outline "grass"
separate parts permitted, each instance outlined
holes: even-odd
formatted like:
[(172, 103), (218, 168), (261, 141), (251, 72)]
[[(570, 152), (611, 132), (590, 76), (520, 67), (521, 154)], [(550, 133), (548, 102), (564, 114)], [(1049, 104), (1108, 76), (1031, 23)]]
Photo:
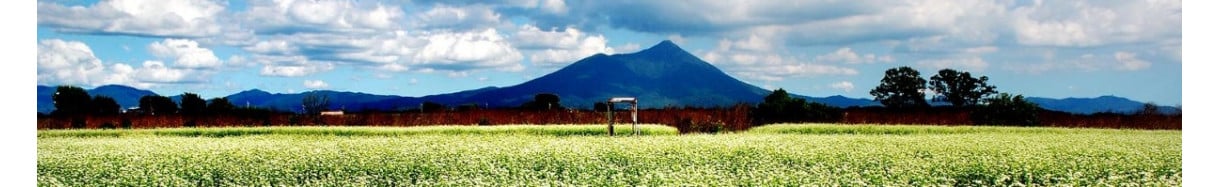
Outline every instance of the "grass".
[[(765, 125), (742, 133), (681, 135), (627, 136), (608, 137), (603, 134), (571, 133), (550, 128), (575, 128), (585, 126), (459, 127), (389, 128), (335, 127), (253, 128), (272, 133), (222, 133), (218, 136), (186, 133), (164, 133), (184, 131), (218, 131), (222, 129), (192, 129), (39, 131), (38, 146), (38, 181), (40, 186), (266, 186), (292, 185), (313, 186), (557, 186), (710, 186), (936, 186), (940, 185), (965, 186), (1029, 185), (1042, 186), (1176, 186), (1181, 184), (1181, 131), (1100, 130), (986, 127), (797, 125)], [(364, 132), (339, 135), (351, 131)]]

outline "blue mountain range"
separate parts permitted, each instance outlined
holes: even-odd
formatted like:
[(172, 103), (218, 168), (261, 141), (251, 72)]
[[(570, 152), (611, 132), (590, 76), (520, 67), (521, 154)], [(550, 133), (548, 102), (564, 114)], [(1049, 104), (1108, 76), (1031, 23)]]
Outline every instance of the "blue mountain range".
[[(547, 93), (559, 95), (563, 106), (588, 109), (596, 102), (604, 101), (611, 97), (627, 96), (639, 99), (641, 108), (681, 107), (688, 106), (705, 107), (730, 106), (739, 103), (755, 104), (771, 91), (738, 80), (682, 49), (668, 40), (636, 53), (611, 55), (599, 54), (587, 57), (554, 72), (520, 84), (506, 87), (488, 87), (451, 93), (416, 97), (409, 97), (323, 90), (298, 93), (271, 93), (256, 89), (248, 90), (226, 96), (235, 106), (250, 106), (297, 112), (301, 111), (301, 100), (308, 94), (322, 95), (330, 100), (330, 108), (351, 111), (366, 111), (371, 110), (388, 111), (418, 108), (422, 102), (434, 102), (451, 106), (471, 104), (491, 108), (515, 107), (532, 100), (536, 94)], [(1028, 100), (1050, 110), (1082, 114), (1090, 114), (1100, 112), (1129, 112), (1141, 110), (1145, 104), (1112, 95), (1093, 98), (1076, 98), (1058, 99), (1029, 97)], [(138, 106), (139, 97), (156, 94), (150, 91), (118, 85), (109, 85), (87, 90), (91, 95), (104, 95), (112, 97), (124, 108)], [(851, 98), (842, 96), (814, 97), (794, 95), (807, 100), (839, 107), (866, 106), (881, 106), (878, 102), (865, 98)], [(48, 113), (54, 109), (51, 98), (56, 88), (47, 86), (38, 86), (38, 113)], [(1161, 106), (1161, 112), (1180, 112), (1180, 108)], [(177, 102), (180, 95), (172, 96)]]

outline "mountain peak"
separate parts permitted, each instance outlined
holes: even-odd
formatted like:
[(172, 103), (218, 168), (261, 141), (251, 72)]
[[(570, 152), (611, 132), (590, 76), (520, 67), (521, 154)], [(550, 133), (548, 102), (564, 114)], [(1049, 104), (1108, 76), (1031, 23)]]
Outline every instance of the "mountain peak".
[(642, 51), (640, 52), (646, 52), (650, 51), (668, 53), (679, 51), (686, 52), (682, 49), (676, 44), (670, 40), (664, 40), (649, 48)]

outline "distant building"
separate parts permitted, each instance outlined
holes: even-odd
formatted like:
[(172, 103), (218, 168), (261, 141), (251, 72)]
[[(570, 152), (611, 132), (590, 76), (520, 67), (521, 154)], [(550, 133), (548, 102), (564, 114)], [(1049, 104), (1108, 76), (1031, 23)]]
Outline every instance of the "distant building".
[(344, 112), (342, 111), (322, 111), (320, 114), (324, 116), (329, 115), (334, 115), (339, 116), (344, 115)]

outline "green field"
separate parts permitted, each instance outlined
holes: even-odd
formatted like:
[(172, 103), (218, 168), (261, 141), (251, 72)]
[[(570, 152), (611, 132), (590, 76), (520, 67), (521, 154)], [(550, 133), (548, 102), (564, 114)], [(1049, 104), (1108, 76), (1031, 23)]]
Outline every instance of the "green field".
[[(982, 127), (823, 125), (769, 125), (738, 133), (678, 135), (675, 129), (662, 126), (645, 126), (643, 136), (605, 136), (605, 125), (567, 126), (428, 127), (406, 128), (342, 127), (309, 127), (123, 130), (44, 130), (38, 132), (38, 182), (40, 186), (359, 186), (473, 186), (618, 186), (635, 185), (658, 186), (859, 186), (863, 185), (904, 186), (955, 185), (978, 186), (1012, 185), (1125, 186), (1179, 186), (1182, 180), (1181, 131)], [(630, 126), (618, 126), (625, 135)]]

